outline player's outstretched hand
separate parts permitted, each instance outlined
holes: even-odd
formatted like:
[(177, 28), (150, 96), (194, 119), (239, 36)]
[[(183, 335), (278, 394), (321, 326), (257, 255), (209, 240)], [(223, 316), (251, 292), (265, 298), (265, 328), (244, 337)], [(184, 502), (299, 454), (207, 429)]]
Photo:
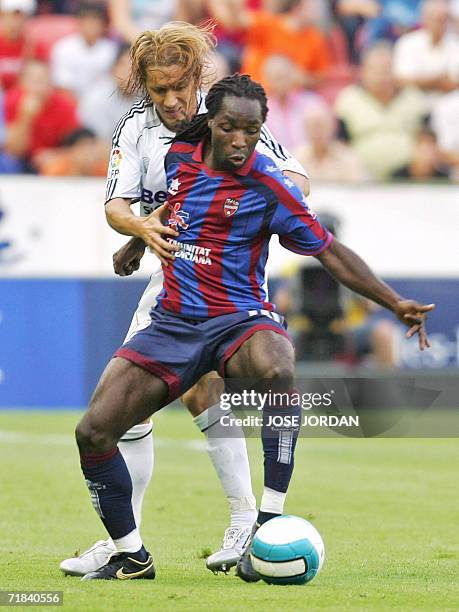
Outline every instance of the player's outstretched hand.
[(137, 238), (133, 238), (113, 254), (113, 266), (116, 274), (122, 276), (127, 276), (139, 269), (141, 260), (145, 251), (145, 243), (141, 240)]
[(163, 223), (168, 215), (167, 203), (165, 203), (149, 215), (141, 219), (142, 225), (141, 237), (145, 243), (159, 258), (163, 265), (167, 266), (169, 261), (174, 260), (174, 253), (179, 250), (179, 247), (167, 241), (163, 236), (175, 238), (180, 234)]
[(409, 338), (418, 333), (419, 349), (423, 350), (430, 347), (430, 342), (429, 342), (425, 327), (425, 323), (427, 318), (427, 313), (431, 311), (435, 308), (435, 304), (424, 305), (420, 304), (413, 300), (402, 300), (396, 303), (394, 311), (397, 317), (401, 322), (409, 327), (408, 331), (406, 335)]

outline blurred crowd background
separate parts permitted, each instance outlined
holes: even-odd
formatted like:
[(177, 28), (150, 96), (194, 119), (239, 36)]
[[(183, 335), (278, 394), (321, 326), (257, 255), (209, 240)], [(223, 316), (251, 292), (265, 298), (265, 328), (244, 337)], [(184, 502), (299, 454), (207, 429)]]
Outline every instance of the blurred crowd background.
[[(80, 406), (86, 403), (108, 358), (120, 343), (152, 268), (148, 255), (132, 280), (116, 279), (112, 267), (112, 254), (125, 240), (108, 229), (101, 207), (113, 128), (134, 101), (122, 93), (130, 67), (129, 48), (139, 33), (175, 19), (197, 24), (214, 19), (218, 45), (206, 75), (206, 85), (237, 70), (251, 75), (265, 86), (269, 100), (268, 126), (279, 141), (301, 161), (311, 178), (311, 205), (337, 237), (352, 246), (401, 294), (439, 306), (428, 322), (432, 350), (419, 353), (416, 341), (404, 339), (404, 330), (391, 314), (339, 286), (314, 259), (290, 254), (272, 240), (269, 273), (270, 297), (287, 317), (301, 367), (349, 371), (359, 367), (383, 370), (428, 368), (430, 372), (459, 367), (459, 340), (457, 250), (459, 159), (459, 0), (105, 0), (0, 0), (0, 406)], [(69, 179), (42, 177), (101, 177)]]
[(0, 0), (0, 173), (36, 173), (49, 176), (105, 176), (111, 133), (118, 119), (133, 102), (122, 94), (122, 84), (129, 70), (129, 46), (142, 30), (154, 29), (173, 19), (198, 24), (207, 19), (215, 19), (218, 42), (209, 82), (238, 70), (249, 74), (266, 86), (270, 110), (267, 122), (274, 135), (303, 163), (313, 181), (365, 182), (410, 180), (414, 181), (459, 182), (459, 0), (108, 0), (104, 2), (69, 0)]

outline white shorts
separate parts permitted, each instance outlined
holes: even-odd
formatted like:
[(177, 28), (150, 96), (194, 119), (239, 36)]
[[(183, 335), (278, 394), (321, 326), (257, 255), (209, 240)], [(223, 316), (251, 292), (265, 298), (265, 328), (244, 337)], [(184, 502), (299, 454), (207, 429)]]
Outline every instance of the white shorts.
[(127, 333), (124, 342), (125, 343), (135, 334), (149, 325), (151, 320), (150, 316), (150, 312), (153, 307), (156, 306), (158, 296), (163, 286), (163, 272), (161, 267), (151, 275), (148, 285), (141, 297)]

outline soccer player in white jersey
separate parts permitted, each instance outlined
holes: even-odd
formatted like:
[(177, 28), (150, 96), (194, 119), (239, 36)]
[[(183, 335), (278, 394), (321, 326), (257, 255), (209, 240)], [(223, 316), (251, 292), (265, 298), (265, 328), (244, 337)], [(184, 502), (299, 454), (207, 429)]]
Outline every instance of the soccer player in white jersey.
[[(115, 272), (127, 276), (138, 268), (147, 245), (158, 257), (157, 264), (133, 318), (127, 338), (150, 323), (149, 313), (162, 286), (163, 276), (160, 262), (171, 258), (170, 246), (161, 235), (177, 235), (171, 228), (165, 228), (160, 219), (161, 206), (167, 199), (167, 192), (164, 160), (171, 139), (182, 125), (196, 114), (205, 112), (205, 97), (201, 90), (207, 59), (215, 44), (211, 26), (196, 27), (186, 23), (172, 22), (155, 31), (141, 33), (131, 48), (131, 71), (126, 93), (140, 95), (140, 99), (120, 120), (114, 132), (107, 180), (106, 213), (109, 224), (117, 231), (133, 238), (114, 255)], [(231, 522), (225, 532), (222, 549), (208, 558), (207, 567), (214, 571), (225, 571), (237, 563), (256, 517), (256, 502), (252, 491), (250, 470), (244, 436), (228, 438), (209, 434), (213, 428), (219, 427), (219, 406), (209, 396), (206, 376), (181, 398), (194, 418), (196, 424), (207, 437), (208, 452), (229, 502)], [(130, 472), (133, 488), (132, 501), (136, 524), (140, 525), (143, 497), (153, 471), (153, 441), (151, 420), (140, 424), (128, 431), (118, 445)], [(298, 184), (307, 196), (309, 184), (305, 170), (272, 136), (264, 125), (257, 150), (272, 158), (274, 164)], [(79, 556), (63, 561), (59, 567), (67, 574), (82, 575), (100, 568), (116, 549), (110, 539), (100, 541)], [(134, 215), (130, 206), (140, 200), (140, 216)]]

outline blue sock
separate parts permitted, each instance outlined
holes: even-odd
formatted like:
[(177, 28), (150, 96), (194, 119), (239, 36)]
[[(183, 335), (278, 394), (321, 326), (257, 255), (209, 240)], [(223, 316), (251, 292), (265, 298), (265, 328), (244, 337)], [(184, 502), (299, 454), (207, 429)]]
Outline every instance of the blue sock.
[(118, 539), (132, 532), (136, 527), (131, 501), (132, 493), (132, 481), (124, 459), (118, 448), (116, 447), (107, 453), (81, 455), (81, 467), (91, 496), (91, 500), (96, 511), (100, 517), (112, 539)]
[[(294, 466), (294, 453), (300, 427), (301, 411), (301, 406), (290, 406), (288, 407), (270, 407), (263, 410), (262, 444), (264, 455), (264, 486), (283, 493), (287, 492)], [(286, 421), (289, 417), (297, 425), (291, 425)], [(269, 418), (274, 418), (274, 424), (269, 425)]]

